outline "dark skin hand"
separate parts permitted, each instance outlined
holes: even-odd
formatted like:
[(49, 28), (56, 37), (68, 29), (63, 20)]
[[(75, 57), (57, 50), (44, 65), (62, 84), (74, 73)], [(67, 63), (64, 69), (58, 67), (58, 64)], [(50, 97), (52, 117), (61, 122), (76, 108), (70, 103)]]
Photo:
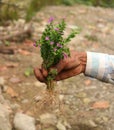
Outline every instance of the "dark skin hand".
[[(57, 81), (69, 78), (77, 75), (81, 73), (84, 73), (85, 71), (87, 59), (87, 55), (86, 52), (81, 52), (71, 51), (70, 54), (71, 54), (70, 57), (65, 58), (61, 60), (60, 61), (59, 63), (51, 68), (52, 70), (53, 68), (57, 69), (58, 74), (57, 75), (55, 78), (56, 82)], [(40, 68), (34, 68), (34, 73), (37, 79), (41, 82), (47, 83), (46, 82), (46, 78), (48, 74), (48, 71), (46, 70), (42, 67)]]

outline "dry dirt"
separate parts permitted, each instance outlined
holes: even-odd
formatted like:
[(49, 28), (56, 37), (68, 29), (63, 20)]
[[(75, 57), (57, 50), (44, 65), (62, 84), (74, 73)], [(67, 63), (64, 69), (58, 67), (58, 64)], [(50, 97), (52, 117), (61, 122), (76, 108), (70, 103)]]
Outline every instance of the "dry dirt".
[[(39, 115), (47, 113), (52, 113), (57, 116), (58, 121), (59, 120), (65, 121), (70, 125), (65, 128), (71, 130), (114, 130), (114, 85), (104, 83), (95, 79), (90, 78), (86, 77), (82, 74), (57, 83), (56, 89), (57, 93), (57, 97), (59, 97), (59, 106), (58, 101), (55, 96), (55, 102), (53, 106), (47, 103), (43, 105), (44, 107), (40, 109), (42, 104), (36, 103), (36, 101), (40, 101), (45, 95), (45, 84), (38, 82), (32, 72), (30, 74), (30, 70), (37, 66), (40, 66), (42, 61), (41, 56), (40, 58), (39, 48), (35, 48), (33, 45), (33, 41), (27, 39), (23, 42), (19, 43), (11, 42), (9, 46), (5, 46), (4, 44), (0, 44), (0, 47), (5, 49), (12, 48), (14, 49), (15, 53), (10, 55), (6, 54), (0, 54), (0, 77), (3, 77), (5, 80), (5, 85), (9, 90), (4, 90), (3, 94), (6, 100), (8, 100), (14, 107), (14, 103), (19, 106), (14, 108), (13, 113), (19, 111), (23, 111), (32, 116), (38, 119), (37, 126), (38, 130), (40, 125), (42, 130), (47, 130), (47, 128), (51, 126), (43, 124), (44, 125), (40, 124), (39, 120)], [(60, 20), (62, 17), (66, 17), (66, 21), (68, 26), (68, 32), (71, 27), (79, 26), (83, 29), (80, 34), (74, 39), (73, 39), (69, 45), (70, 48), (79, 51), (93, 51), (106, 53), (110, 54), (114, 54), (114, 9), (108, 9), (97, 7), (98, 8), (85, 6), (77, 5), (71, 7), (61, 6), (50, 6), (44, 8), (36, 14), (32, 21), (33, 26), (34, 30), (33, 35), (33, 39), (35, 40), (41, 36), (41, 33), (45, 26), (50, 16), (54, 16), (56, 21)], [(24, 72), (29, 73), (28, 76), (25, 76)], [(97, 105), (94, 103), (99, 103)]]

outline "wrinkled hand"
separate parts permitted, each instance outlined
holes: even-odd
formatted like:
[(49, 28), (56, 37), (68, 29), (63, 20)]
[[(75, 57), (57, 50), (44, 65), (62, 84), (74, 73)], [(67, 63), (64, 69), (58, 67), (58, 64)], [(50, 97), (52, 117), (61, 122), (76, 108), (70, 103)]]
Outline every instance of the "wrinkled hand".
[[(80, 52), (72, 51), (70, 52), (71, 56), (63, 59), (62, 60), (61, 59), (59, 63), (51, 68), (52, 70), (53, 68), (57, 69), (57, 73), (58, 73), (55, 79), (57, 81), (69, 78), (77, 75), (81, 73), (84, 73), (85, 71), (86, 66), (87, 56), (86, 52)], [(48, 73), (43, 67), (41, 68), (36, 68), (34, 69), (34, 73), (37, 79), (41, 82), (46, 82), (46, 78), (48, 74)]]

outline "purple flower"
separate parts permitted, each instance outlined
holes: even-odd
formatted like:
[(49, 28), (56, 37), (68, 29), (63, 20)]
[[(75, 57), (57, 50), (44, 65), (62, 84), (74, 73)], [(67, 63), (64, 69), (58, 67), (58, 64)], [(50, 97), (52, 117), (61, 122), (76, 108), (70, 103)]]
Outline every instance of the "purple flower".
[(39, 47), (39, 49), (41, 45), (37, 43), (33, 43), (34, 48), (35, 47)]
[(54, 48), (55, 53), (57, 50), (57, 48)]
[(49, 39), (49, 37), (46, 37), (45, 40), (48, 41)]
[(36, 47), (37, 47), (36, 43), (33, 43), (33, 46)]
[(66, 16), (65, 16), (61, 19), (65, 20), (66, 18)]
[(39, 43), (38, 47), (40, 48), (41, 46)]
[(53, 22), (54, 18), (55, 17), (50, 17), (48, 22), (51, 23)]
[(63, 48), (61, 47), (63, 46), (59, 43), (57, 43), (57, 47)]
[(55, 28), (56, 31), (59, 31), (59, 28)]
[(55, 42), (50, 42), (50, 45), (53, 45), (54, 43)]
[(68, 57), (69, 56), (65, 53), (63, 53), (63, 55), (64, 59)]

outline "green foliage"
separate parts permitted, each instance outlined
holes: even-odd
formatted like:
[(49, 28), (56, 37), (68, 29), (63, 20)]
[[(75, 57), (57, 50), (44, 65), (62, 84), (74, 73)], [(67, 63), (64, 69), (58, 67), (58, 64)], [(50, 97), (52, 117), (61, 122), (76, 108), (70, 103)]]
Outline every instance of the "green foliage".
[(24, 72), (24, 75), (27, 77), (31, 76), (32, 74), (33, 76), (33, 71), (32, 67), (28, 67)]
[(57, 74), (57, 70), (55, 69), (51, 69), (49, 73), (48, 74), (47, 81), (49, 81), (53, 79), (54, 79)]
[(92, 0), (93, 5), (96, 6), (111, 7), (114, 7), (114, 0)]
[(60, 23), (56, 24), (55, 25), (53, 21), (54, 19), (55, 18), (50, 18), (49, 23), (46, 27), (43, 33), (42, 34), (41, 38), (40, 38), (35, 45), (36, 46), (40, 46), (41, 55), (43, 59), (43, 67), (48, 70), (49, 73), (46, 79), (47, 79), (47, 89), (52, 91), (54, 87), (53, 81), (55, 77), (57, 74), (57, 70), (53, 69), (50, 70), (51, 67), (53, 67), (53, 65), (57, 64), (60, 60), (69, 56), (70, 56), (69, 48), (67, 47), (67, 43), (71, 41), (71, 39), (75, 37), (75, 35), (79, 33), (79, 29), (73, 30), (72, 31), (67, 38), (65, 38), (63, 37), (66, 26), (65, 20), (63, 18), (62, 21)]
[(0, 2), (0, 23), (4, 23), (5, 21), (10, 20), (18, 19), (18, 14), (17, 7), (14, 5), (3, 3)]
[(37, 5), (39, 5), (39, 1), (35, 0), (32, 0), (26, 12), (26, 21), (32, 20), (31, 19), (33, 15), (34, 17), (35, 12), (36, 12), (41, 8)]
[(43, 59), (43, 64), (46, 69), (48, 69), (59, 62), (60, 60), (60, 59), (64, 58), (64, 54), (65, 55), (69, 56), (70, 55), (69, 52), (69, 48), (67, 47), (67, 43), (71, 41), (71, 39), (75, 37), (75, 35), (79, 33), (79, 29), (73, 30), (72, 31), (67, 38), (63, 38), (64, 31), (66, 27), (66, 23), (65, 23), (64, 19), (59, 23), (55, 25), (54, 26), (53, 20), (52, 18), (49, 24), (48, 23), (44, 31), (40, 40), (38, 41), (37, 42), (37, 46), (40, 45), (41, 49), (41, 55)]
[(62, 3), (68, 6), (72, 5), (76, 2), (73, 0), (62, 0)]
[(62, 4), (70, 6), (75, 4), (76, 3), (90, 5), (97, 6), (110, 7), (114, 7), (114, 0), (55, 0), (57, 1), (53, 0), (32, 0), (30, 4), (27, 9), (26, 14), (26, 21), (30, 21), (31, 19), (35, 14), (35, 13), (43, 7), (47, 5), (55, 5)]
[(84, 37), (90, 41), (97, 42), (98, 40), (97, 36), (93, 35), (85, 35)]
[(10, 46), (10, 42), (8, 41), (6, 41), (4, 42), (5, 46)]
[[(114, 0), (61, 0), (63, 4), (65, 4), (66, 5), (67, 4), (68, 5), (69, 4), (69, 5), (73, 5), (74, 3), (79, 3), (79, 4), (93, 5), (93, 6), (102, 6), (102, 7), (114, 7)], [(70, 4), (71, 2), (72, 4)], [(68, 4), (67, 3), (68, 3)]]
[(27, 9), (26, 14), (26, 21), (30, 21), (31, 19), (35, 14), (35, 13), (43, 7), (47, 5), (57, 5), (61, 3), (61, 0), (56, 0), (58, 1), (52, 0), (31, 0), (31, 2)]
[[(59, 5), (61, 4), (68, 5), (70, 6), (75, 4), (76, 3), (90, 5), (97, 6), (110, 7), (114, 7), (114, 0), (29, 0), (32, 2), (28, 2), (28, 0), (23, 1), (17, 0), (8, 0), (6, 3), (0, 0), (0, 23), (4, 23), (5, 21), (10, 20), (18, 19), (19, 17), (23, 17), (27, 20), (25, 21), (30, 21), (31, 19), (35, 14), (35, 13), (43, 7), (47, 5)], [(23, 14), (21, 16), (21, 12), (25, 14)]]
[[(42, 34), (41, 38), (36, 42), (35, 46), (40, 46), (41, 57), (43, 58), (43, 67), (49, 71), (49, 73), (47, 77), (47, 84), (50, 85), (52, 84), (48, 82), (51, 81), (55, 78), (56, 74), (57, 76), (57, 71), (55, 70), (51, 70), (50, 72), (50, 68), (54, 66), (56, 64), (62, 59), (67, 57), (70, 56), (70, 52), (68, 47), (67, 46), (67, 42), (68, 44), (71, 40), (73, 38), (79, 33), (79, 29), (78, 28), (74, 30), (72, 30), (70, 34), (65, 38), (63, 37), (66, 26), (65, 20), (63, 18), (62, 21), (57, 24), (54, 24), (53, 18), (50, 18), (49, 23), (46, 27), (43, 33)], [(49, 86), (46, 88), (50, 88)]]
[(92, 2), (92, 0), (74, 0), (75, 2), (76, 3), (89, 5), (93, 5)]

